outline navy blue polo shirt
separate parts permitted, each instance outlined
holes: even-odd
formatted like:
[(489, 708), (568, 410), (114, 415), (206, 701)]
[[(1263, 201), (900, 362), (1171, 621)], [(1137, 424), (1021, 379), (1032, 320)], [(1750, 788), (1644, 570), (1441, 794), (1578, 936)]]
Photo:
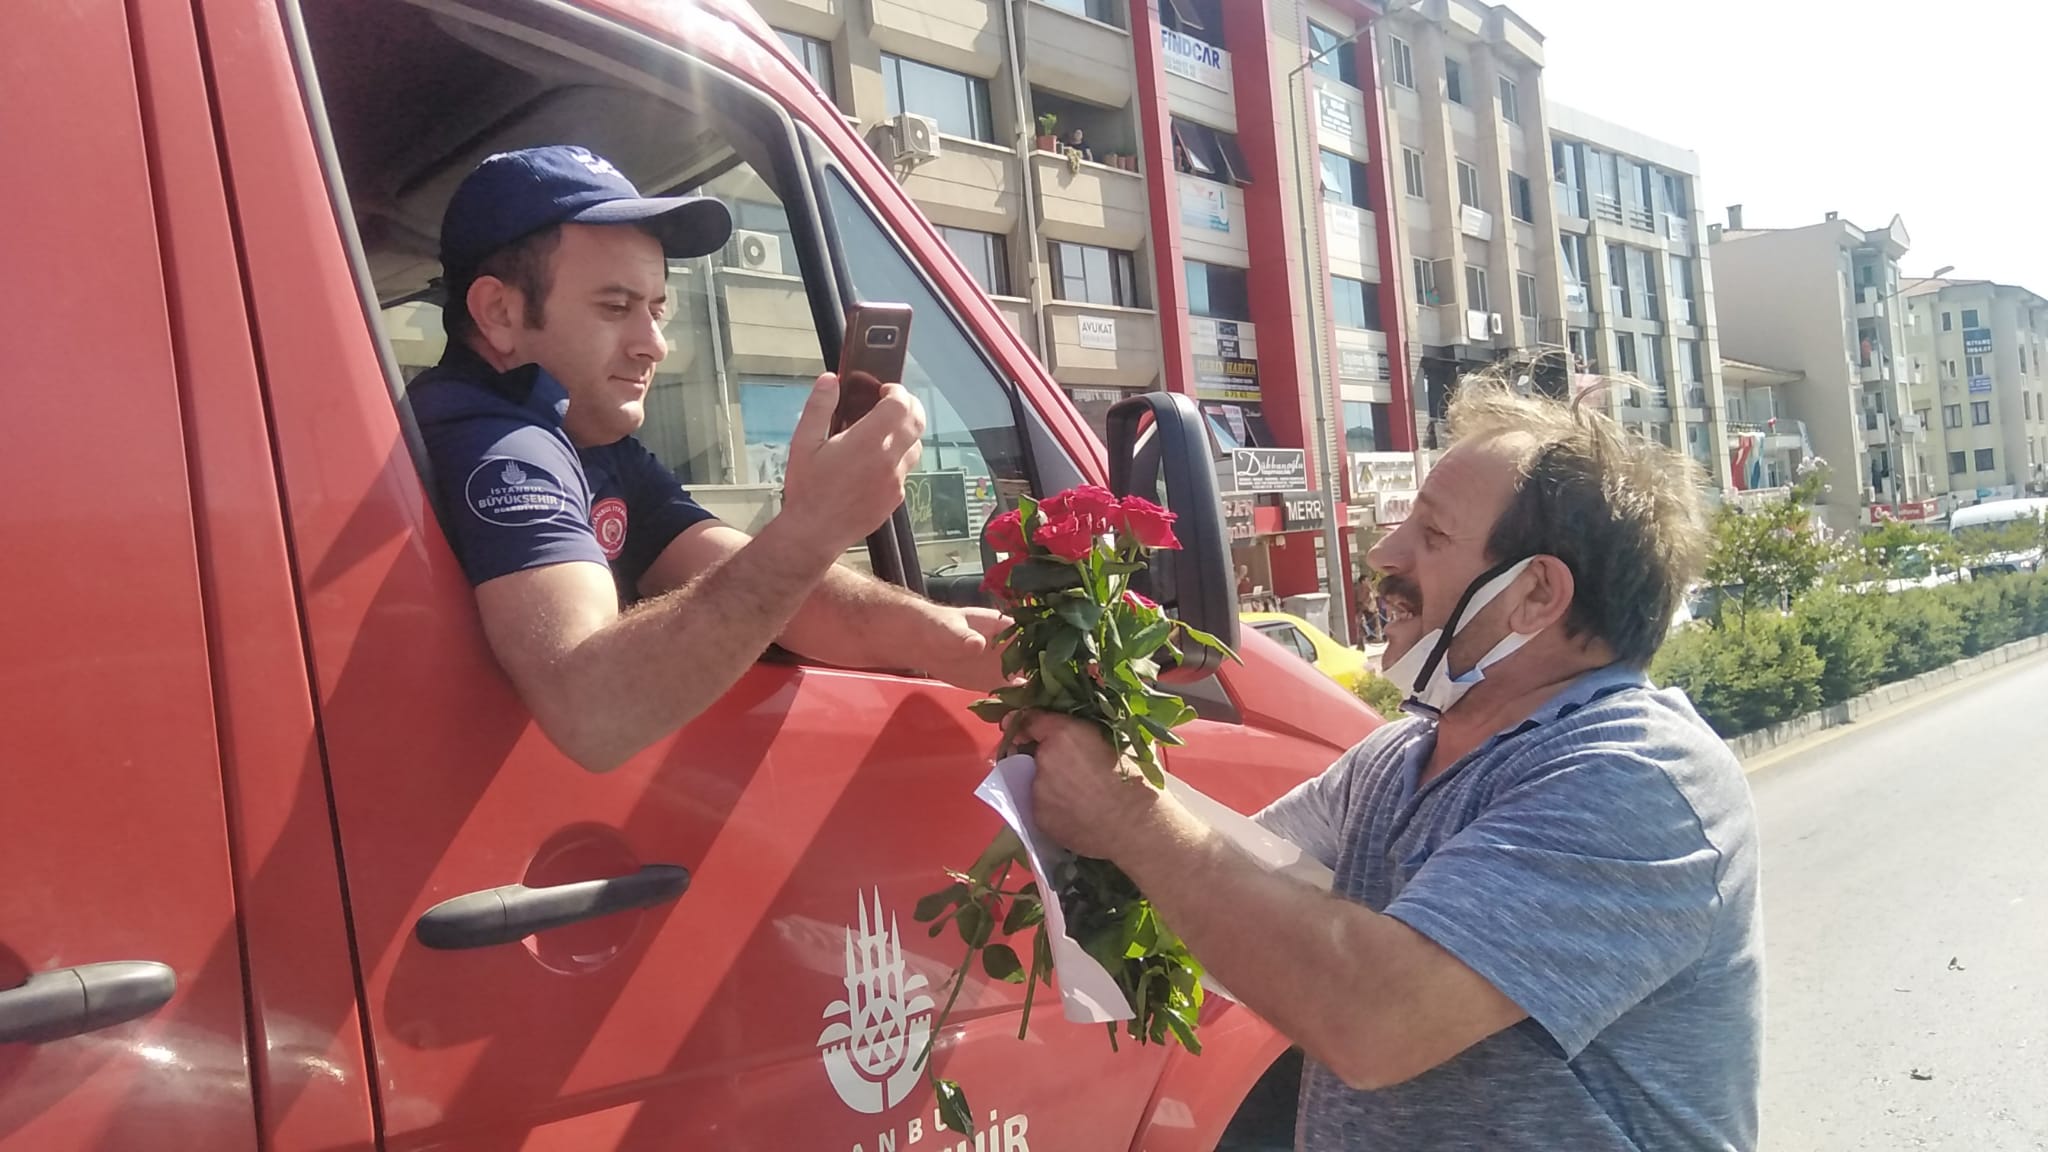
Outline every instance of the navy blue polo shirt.
[(560, 383), (534, 364), (499, 374), (467, 348), (457, 346), (411, 384), (408, 394), (434, 470), (451, 542), (473, 586), (518, 571), (576, 560), (606, 565), (613, 573), (622, 606), (640, 600), (638, 582), (672, 541), (694, 525), (714, 517), (694, 501), (673, 474), (634, 438), (578, 450), (562, 427), (569, 400)]

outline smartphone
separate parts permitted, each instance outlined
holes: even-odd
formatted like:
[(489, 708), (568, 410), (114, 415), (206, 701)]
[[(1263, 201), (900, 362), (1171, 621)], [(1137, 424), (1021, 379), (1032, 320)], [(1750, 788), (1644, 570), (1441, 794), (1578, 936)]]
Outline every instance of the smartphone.
[(832, 425), (834, 435), (857, 422), (876, 405), (884, 383), (901, 383), (905, 368), (912, 306), (900, 303), (857, 303), (849, 310), (838, 371), (841, 392)]

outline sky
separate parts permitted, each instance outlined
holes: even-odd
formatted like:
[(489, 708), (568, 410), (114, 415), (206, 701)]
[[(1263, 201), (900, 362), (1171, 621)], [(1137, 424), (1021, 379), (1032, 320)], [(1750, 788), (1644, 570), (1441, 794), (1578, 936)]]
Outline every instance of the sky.
[(1910, 277), (1953, 263), (1955, 277), (1992, 279), (2048, 293), (2048, 133), (2032, 126), (2048, 104), (2048, 4), (2024, 0), (1937, 3), (1919, 0), (1503, 0), (1544, 35), (1546, 97), (1697, 153), (1703, 170), (1697, 206), (1708, 224), (1723, 220), (1726, 204), (1741, 203), (1747, 227), (1799, 226), (1820, 221), (1829, 210), (1864, 228), (1880, 228), (1899, 214), (1913, 243), (1901, 266)]

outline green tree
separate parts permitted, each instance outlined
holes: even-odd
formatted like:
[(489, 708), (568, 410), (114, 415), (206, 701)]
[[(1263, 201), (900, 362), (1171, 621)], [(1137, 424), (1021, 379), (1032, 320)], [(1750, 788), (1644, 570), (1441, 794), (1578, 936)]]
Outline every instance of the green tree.
[(1796, 488), (1792, 497), (1747, 510), (1726, 506), (1717, 514), (1713, 526), (1714, 541), (1705, 574), (1708, 583), (1730, 586), (1745, 627), (1752, 609), (1776, 606), (1796, 599), (1817, 585), (1831, 551), (1813, 529), (1812, 513)]
[(1937, 567), (1957, 567), (1962, 557), (1946, 533), (1905, 522), (1888, 521), (1865, 532), (1858, 541), (1862, 559), (1873, 568), (1887, 577), (1921, 576)]

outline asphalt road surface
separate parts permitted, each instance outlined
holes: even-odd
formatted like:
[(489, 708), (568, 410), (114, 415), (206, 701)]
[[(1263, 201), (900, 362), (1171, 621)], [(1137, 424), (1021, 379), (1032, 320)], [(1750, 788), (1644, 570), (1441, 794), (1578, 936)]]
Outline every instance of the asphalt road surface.
[(1958, 685), (1939, 697), (1762, 765), (1751, 777), (1762, 823), (1767, 993), (1762, 1145), (1766, 1152), (1920, 1149), (2048, 1152), (2048, 659), (2038, 658)]

